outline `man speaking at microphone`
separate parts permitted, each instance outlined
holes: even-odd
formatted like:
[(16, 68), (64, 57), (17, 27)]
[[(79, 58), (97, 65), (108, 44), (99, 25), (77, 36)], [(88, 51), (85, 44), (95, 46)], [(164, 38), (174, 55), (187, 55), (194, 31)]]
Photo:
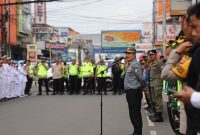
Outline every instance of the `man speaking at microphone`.
[(141, 105), (142, 94), (143, 80), (142, 69), (140, 64), (136, 59), (136, 49), (132, 47), (129, 48), (128, 47), (125, 53), (126, 53), (126, 58), (125, 73), (124, 84), (124, 88), (126, 93), (126, 97), (128, 105), (130, 118), (132, 124), (134, 128), (134, 130), (132, 134), (130, 135), (142, 135), (142, 124)]

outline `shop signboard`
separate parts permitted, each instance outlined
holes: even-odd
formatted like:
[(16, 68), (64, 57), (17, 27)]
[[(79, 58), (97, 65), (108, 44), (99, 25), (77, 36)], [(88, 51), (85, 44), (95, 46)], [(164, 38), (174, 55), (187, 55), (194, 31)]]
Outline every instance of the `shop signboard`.
[(135, 47), (137, 51), (145, 51), (153, 49), (153, 47), (152, 43), (139, 43), (141, 44), (136, 44)]
[[(175, 40), (176, 37), (179, 33), (181, 29), (181, 25), (166, 25), (166, 41), (173, 40)], [(162, 42), (163, 40), (162, 29), (162, 25), (157, 25), (157, 42)]]
[(29, 44), (28, 46), (27, 44), (27, 59), (34, 63), (37, 62), (37, 46), (33, 44)]
[(113, 31), (102, 31), (101, 33), (102, 47), (129, 47), (136, 43), (140, 43), (141, 41), (141, 30), (121, 30), (119, 31), (115, 30)]
[(34, 10), (35, 8), (35, 19), (34, 17), (35, 21), (34, 19), (36, 25), (37, 24), (46, 24), (46, 2), (37, 2), (39, 3), (35, 3)]
[(47, 49), (51, 49), (49, 48), (54, 49), (60, 49), (64, 50), (65, 44), (61, 43), (54, 43), (46, 42), (45, 46)]
[(188, 6), (189, 8), (192, 4), (192, 0), (171, 0), (170, 7), (170, 15), (173, 16), (180, 16), (188, 14), (187, 13)]
[(55, 30), (51, 27), (32, 27), (32, 32), (35, 33), (53, 33), (54, 31)]

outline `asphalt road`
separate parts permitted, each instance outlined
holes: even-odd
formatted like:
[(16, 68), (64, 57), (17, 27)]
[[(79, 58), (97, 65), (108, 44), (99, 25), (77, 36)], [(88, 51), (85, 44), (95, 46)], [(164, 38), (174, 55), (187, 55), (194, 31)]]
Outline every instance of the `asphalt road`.
[[(15, 99), (4, 102), (0, 102), (0, 135), (100, 135), (100, 96), (95, 95), (89, 96), (91, 95), (58, 95), (54, 96), (50, 95), (48, 96), (44, 95), (42, 96), (33, 96)], [(133, 132), (133, 128), (129, 119), (127, 102), (126, 101), (125, 95), (118, 95), (114, 96), (110, 94), (106, 96), (103, 96), (103, 135), (127, 135)], [(166, 109), (163, 116), (165, 121), (162, 123), (151, 123), (147, 118), (146, 110), (142, 109), (143, 123), (143, 135), (174, 135), (170, 127), (167, 116)]]

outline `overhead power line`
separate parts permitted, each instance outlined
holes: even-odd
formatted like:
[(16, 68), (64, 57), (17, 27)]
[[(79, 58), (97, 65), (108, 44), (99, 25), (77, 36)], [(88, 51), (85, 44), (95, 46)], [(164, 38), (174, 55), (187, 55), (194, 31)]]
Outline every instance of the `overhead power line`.
[(35, 1), (28, 1), (20, 2), (8, 3), (0, 4), (0, 6), (4, 6), (17, 5), (21, 5), (35, 3), (39, 3), (48, 2), (61, 1), (59, 0), (39, 0)]

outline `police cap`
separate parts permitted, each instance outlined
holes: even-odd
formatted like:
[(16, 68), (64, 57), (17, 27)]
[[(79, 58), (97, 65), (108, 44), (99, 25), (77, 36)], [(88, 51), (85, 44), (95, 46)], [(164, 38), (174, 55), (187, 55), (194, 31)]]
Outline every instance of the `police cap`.
[(150, 50), (146, 53), (149, 55), (153, 55), (157, 53), (158, 52), (154, 49), (152, 50)]
[(136, 53), (136, 49), (134, 47), (131, 47), (127, 48), (127, 50), (123, 53)]

